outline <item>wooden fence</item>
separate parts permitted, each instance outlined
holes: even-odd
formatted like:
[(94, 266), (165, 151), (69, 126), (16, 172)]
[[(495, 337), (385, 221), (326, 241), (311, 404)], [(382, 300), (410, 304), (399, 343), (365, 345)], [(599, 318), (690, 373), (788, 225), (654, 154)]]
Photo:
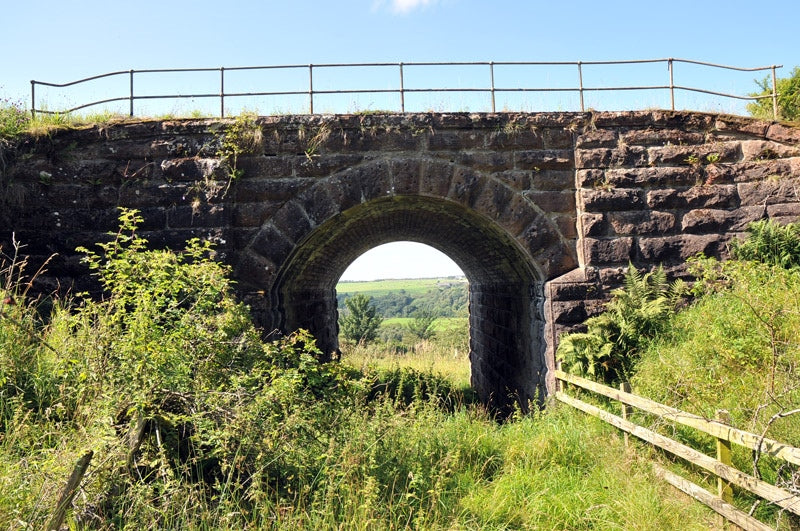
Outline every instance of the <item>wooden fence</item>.
[[(800, 467), (800, 449), (758, 435), (734, 428), (726, 424), (727, 418), (724, 412), (718, 412), (717, 420), (709, 420), (653, 401), (630, 393), (630, 388), (624, 383), (619, 390), (557, 370), (554, 375), (558, 380), (606, 397), (621, 403), (621, 417), (567, 394), (563, 389), (555, 393), (555, 399), (596, 417), (624, 431), (626, 438), (631, 434), (657, 447), (683, 459), (717, 476), (717, 493), (713, 494), (702, 487), (654, 464), (657, 475), (679, 489), (707, 505), (731, 522), (746, 530), (767, 530), (771, 528), (732, 505), (732, 485), (742, 488), (796, 515), (800, 515), (800, 496), (734, 468), (731, 463), (731, 445), (735, 444), (765, 455), (769, 455)], [(693, 428), (710, 435), (717, 439), (717, 456), (712, 458), (696, 450), (630, 421), (632, 407), (667, 420)]]

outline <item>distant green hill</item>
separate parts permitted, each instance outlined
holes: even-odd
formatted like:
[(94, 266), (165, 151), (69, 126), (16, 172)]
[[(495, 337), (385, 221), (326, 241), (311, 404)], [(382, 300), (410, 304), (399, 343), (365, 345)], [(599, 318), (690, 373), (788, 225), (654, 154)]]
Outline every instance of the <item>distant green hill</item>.
[(349, 281), (336, 284), (338, 307), (343, 308), (345, 299), (357, 293), (369, 296), (381, 315), (387, 318), (412, 316), (418, 310), (429, 309), (441, 317), (467, 317), (468, 295), (468, 283), (464, 277), (446, 277), (444, 278), (409, 279), (390, 279), (374, 281)]

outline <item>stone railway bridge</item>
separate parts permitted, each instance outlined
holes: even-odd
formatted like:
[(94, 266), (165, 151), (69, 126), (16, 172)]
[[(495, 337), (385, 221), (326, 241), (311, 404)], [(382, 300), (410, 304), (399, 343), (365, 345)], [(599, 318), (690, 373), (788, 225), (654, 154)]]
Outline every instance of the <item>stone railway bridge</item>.
[[(265, 117), (250, 120), (188, 120), (123, 123), (59, 132), (40, 139), (23, 139), (2, 152), (0, 243), (8, 250), (14, 233), (35, 265), (57, 252), (41, 288), (91, 288), (92, 281), (74, 248), (102, 240), (117, 226), (118, 206), (140, 208), (145, 220), (141, 230), (154, 246), (181, 248), (188, 238), (198, 236), (216, 241), (219, 258), (232, 266), (239, 293), (265, 331), (308, 328), (328, 355), (338, 348), (335, 284), (352, 260), (376, 245), (399, 240), (421, 241), (446, 253), (464, 270), (470, 285), (470, 338), (473, 387), (486, 402), (502, 407), (518, 400), (524, 404), (551, 389), (557, 336), (599, 310), (631, 261), (637, 267), (665, 266), (674, 276), (683, 274), (683, 260), (699, 252), (725, 258), (727, 242), (758, 218), (792, 222), (800, 216), (800, 129), (781, 124), (715, 114), (649, 111), (616, 113), (381, 114)], [(236, 146), (235, 179), (229, 180), (234, 159), (221, 160), (220, 146)]]

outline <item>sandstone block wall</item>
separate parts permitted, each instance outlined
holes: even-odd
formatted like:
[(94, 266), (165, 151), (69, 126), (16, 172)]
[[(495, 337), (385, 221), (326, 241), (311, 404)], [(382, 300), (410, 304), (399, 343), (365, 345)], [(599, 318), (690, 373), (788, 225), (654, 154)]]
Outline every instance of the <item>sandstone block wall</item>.
[(231, 265), (240, 293), (266, 331), (309, 327), (328, 354), (338, 347), (334, 288), (343, 270), (364, 251), (386, 242), (405, 239), (427, 243), (445, 252), (461, 266), (470, 281), (471, 356), (474, 386), (486, 401), (502, 405), (534, 398), (548, 382), (558, 335), (601, 310), (610, 290), (620, 284), (625, 267), (666, 267), (674, 276), (684, 275), (683, 260), (699, 252), (725, 258), (728, 240), (741, 234), (751, 220), (769, 218), (789, 223), (800, 215), (800, 130), (789, 126), (715, 114), (650, 111), (623, 113), (583, 113), (413, 114), (261, 117), (249, 126), (254, 137), (236, 162), (237, 178), (219, 154), (233, 120), (151, 121), (105, 125), (22, 140), (3, 147), (0, 159), (0, 245), (9, 253), (14, 239), (25, 244), (23, 253), (30, 255), (31, 271), (54, 254), (38, 286), (42, 291), (97, 288), (74, 248), (106, 239), (116, 227), (119, 206), (141, 209), (144, 220), (141, 230), (154, 246), (180, 248), (191, 236), (214, 240), (219, 258)]

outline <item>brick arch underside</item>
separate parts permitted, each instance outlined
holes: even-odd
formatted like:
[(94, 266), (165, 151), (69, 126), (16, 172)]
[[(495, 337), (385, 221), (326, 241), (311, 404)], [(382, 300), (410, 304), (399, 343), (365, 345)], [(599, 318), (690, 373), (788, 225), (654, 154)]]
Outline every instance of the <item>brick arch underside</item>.
[(510, 239), (486, 220), (453, 203), (415, 196), (394, 196), (361, 204), (324, 223), (300, 244), (284, 268), (274, 291), (284, 320), (283, 329), (307, 328), (313, 332), (324, 351), (331, 352), (338, 348), (337, 312), (335, 286), (345, 269), (359, 256), (371, 248), (388, 242), (406, 240), (427, 244), (443, 252), (455, 261), (466, 275), (470, 286), (470, 358), (472, 366), (472, 385), (483, 401), (498, 409), (505, 409), (516, 403), (526, 404), (538, 396), (545, 366), (543, 336), (541, 281), (530, 263)]

